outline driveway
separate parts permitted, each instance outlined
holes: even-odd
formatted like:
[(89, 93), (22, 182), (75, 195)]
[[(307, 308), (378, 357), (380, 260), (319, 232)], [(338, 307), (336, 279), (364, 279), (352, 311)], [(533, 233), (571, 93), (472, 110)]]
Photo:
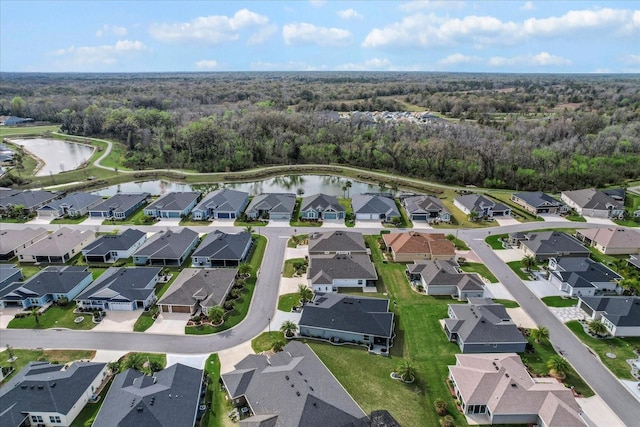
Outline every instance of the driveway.
[(308, 285), (308, 279), (306, 273), (298, 277), (289, 278), (283, 277), (281, 278), (280, 283), (279, 291), (278, 295), (282, 295), (292, 293), (298, 293), (298, 285), (301, 284)]
[(184, 335), (185, 326), (191, 315), (187, 313), (160, 313), (151, 327), (145, 333), (149, 333), (179, 335)]
[(84, 226), (88, 225), (91, 226), (102, 225), (104, 218), (92, 218), (90, 217), (88, 218), (82, 222), (80, 224)]
[(234, 366), (247, 356), (251, 354), (255, 354), (251, 346), (251, 341), (247, 341), (243, 343), (231, 348), (218, 352), (218, 356), (220, 361), (221, 366), (220, 373), (223, 374), (234, 370)]
[(166, 355), (166, 366), (168, 367), (178, 363), (198, 369), (204, 369), (204, 367), (206, 360), (211, 354), (190, 355), (174, 354), (170, 353)]
[(11, 320), (13, 320), (16, 314), (22, 311), (22, 308), (16, 308), (10, 307), (12, 308), (6, 308), (0, 309), (0, 329), (6, 329)]
[(564, 323), (574, 320), (579, 320), (583, 319), (587, 316), (585, 312), (581, 309), (576, 306), (572, 307), (549, 307), (549, 309), (558, 319)]
[(524, 258), (524, 254), (521, 250), (517, 249), (503, 249), (501, 250), (496, 250), (494, 251), (497, 256), (506, 263), (509, 262), (522, 260)]
[(506, 226), (520, 224), (520, 222), (513, 218), (509, 217), (502, 218), (500, 217), (494, 217), (494, 218), (499, 226)]
[(500, 299), (515, 300), (515, 299), (506, 287), (501, 283), (490, 283), (484, 282), (485, 292), (485, 297), (487, 298)]
[(261, 332), (278, 331), (282, 325), (285, 321), (292, 321), (297, 325), (299, 322), (301, 317), (301, 313), (286, 312), (277, 310), (271, 320), (270, 324)]
[(571, 222), (571, 221), (560, 215), (554, 214), (539, 214), (538, 216), (544, 219), (545, 222)]
[(370, 229), (371, 228), (375, 228), (379, 229), (383, 226), (382, 225), (380, 220), (356, 220), (355, 225), (355, 227), (360, 228), (366, 228)]
[(106, 317), (91, 330), (95, 331), (124, 332), (131, 332), (138, 317), (143, 313), (140, 309), (135, 311), (107, 311)]
[[(234, 225), (235, 220), (233, 219), (218, 219), (211, 221), (210, 226), (215, 227), (233, 227)], [(205, 224), (207, 224), (206, 221)]]
[(593, 217), (583, 216), (586, 220), (587, 223), (596, 224), (612, 225), (616, 226), (616, 224), (611, 220), (607, 218), (599, 218)]
[(588, 398), (577, 398), (576, 401), (588, 418), (598, 427), (625, 427), (625, 425), (611, 408), (604, 402), (600, 396), (596, 395)]
[(516, 308), (507, 308), (506, 310), (509, 315), (515, 324), (519, 327), (530, 328), (530, 329), (538, 327), (537, 325), (525, 311), (520, 307)]
[(569, 297), (569, 294), (560, 290), (555, 286), (551, 284), (548, 280), (528, 280), (522, 282), (539, 298), (550, 296), (564, 296)]
[(165, 219), (160, 219), (160, 220), (153, 224), (153, 226), (179, 226), (179, 224), (181, 220), (180, 218), (163, 218)]
[(47, 218), (35, 217), (35, 218), (27, 222), (29, 224), (50, 224), (53, 219), (56, 219), (52, 217), (51, 218)]
[(97, 350), (94, 356), (91, 360), (91, 362), (96, 362), (107, 363), (119, 360), (123, 356), (129, 352), (123, 351), (101, 350)]
[(303, 258), (308, 255), (308, 245), (299, 245), (295, 248), (291, 248), (287, 247), (285, 253), (285, 260), (290, 259), (299, 258)]
[(270, 219), (266, 227), (273, 228), (282, 228), (289, 227), (289, 220), (279, 219)]
[(323, 220), (322, 226), (320, 227), (336, 229), (337, 228), (347, 228), (346, 224), (345, 224), (344, 220)]

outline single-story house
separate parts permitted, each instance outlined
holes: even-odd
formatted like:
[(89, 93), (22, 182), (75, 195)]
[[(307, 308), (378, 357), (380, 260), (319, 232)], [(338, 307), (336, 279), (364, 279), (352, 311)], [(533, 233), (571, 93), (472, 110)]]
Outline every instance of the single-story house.
[(368, 254), (369, 251), (365, 244), (363, 235), (358, 232), (345, 231), (339, 230), (339, 231), (320, 233), (315, 231), (309, 235), (308, 244), (308, 251), (309, 255), (333, 254)]
[(158, 267), (111, 267), (74, 299), (80, 308), (91, 309), (97, 308), (106, 310), (121, 311), (131, 311), (150, 307), (156, 301), (155, 286), (159, 279), (162, 269)]
[(627, 260), (627, 262), (630, 266), (634, 266), (635, 268), (640, 269), (640, 257), (638, 256), (631, 255)]
[(144, 214), (156, 218), (174, 218), (174, 219), (186, 217), (197, 204), (201, 196), (201, 192), (169, 192), (152, 203), (148, 206), (144, 208)]
[(309, 285), (314, 292), (336, 292), (339, 287), (364, 288), (368, 286), (374, 286), (378, 278), (375, 268), (368, 255), (362, 254), (330, 254), (328, 255), (314, 255), (309, 257), (309, 265), (307, 273), (308, 281)]
[(245, 414), (239, 422), (239, 427), (264, 426), (288, 426), (325, 427), (329, 424), (336, 426), (356, 425), (366, 415), (308, 345), (291, 340), (282, 351), (269, 355), (250, 354), (236, 364), (233, 371), (222, 374), (221, 378), (233, 405), (241, 410)]
[(21, 206), (24, 214), (35, 213), (37, 209), (43, 206), (49, 202), (55, 199), (58, 195), (55, 193), (47, 191), (35, 190), (16, 191), (11, 190), (0, 192), (0, 214), (8, 214), (14, 207)]
[(82, 251), (82, 249), (95, 239), (95, 232), (88, 230), (83, 231), (66, 227), (60, 229), (49, 234), (45, 237), (24, 248), (17, 251), (17, 257), (20, 262), (35, 263), (65, 263)]
[(583, 216), (606, 218), (618, 218), (623, 216), (625, 211), (623, 202), (614, 199), (605, 193), (594, 188), (571, 191), (565, 191), (561, 193), (561, 200), (571, 208), (575, 209), (577, 213)]
[(213, 191), (205, 196), (192, 211), (192, 216), (194, 220), (219, 219), (237, 219), (246, 207), (249, 201), (249, 194), (245, 192), (225, 188)]
[(94, 280), (92, 274), (85, 266), (54, 267), (50, 266), (40, 271), (24, 282), (14, 282), (0, 290), (0, 307), (21, 307), (25, 309), (33, 307), (43, 307), (62, 298), (71, 301)]
[(567, 207), (562, 203), (551, 196), (541, 191), (534, 192), (527, 192), (515, 193), (511, 195), (510, 200), (527, 211), (535, 215), (542, 214), (560, 214), (568, 211)]
[(132, 214), (138, 209), (150, 201), (150, 193), (118, 193), (89, 210), (89, 214), (90, 218), (99, 218), (108, 219), (123, 220)]
[(430, 233), (411, 231), (410, 232), (390, 233), (382, 235), (388, 253), (390, 253), (395, 262), (410, 262), (420, 260), (451, 260), (455, 259), (455, 246), (451, 241), (447, 240), (444, 234), (440, 233)]
[(238, 270), (229, 268), (213, 269), (204, 269), (184, 268), (166, 292), (157, 303), (162, 312), (176, 312), (194, 314), (199, 310), (206, 315), (209, 309), (215, 306), (224, 304), (226, 298), (235, 282)]
[(197, 245), (199, 241), (199, 233), (187, 228), (182, 228), (178, 233), (171, 230), (158, 232), (153, 236), (133, 254), (133, 260), (135, 265), (151, 265), (174, 266), (180, 266), (188, 258), (190, 254)]
[(300, 212), (300, 216), (302, 219), (323, 220), (344, 220), (346, 215), (346, 210), (338, 201), (337, 197), (320, 193), (310, 196), (304, 197), (301, 202)]
[(590, 253), (589, 249), (584, 246), (575, 238), (563, 232), (557, 231), (531, 231), (533, 232), (521, 233), (516, 236), (510, 236), (509, 240), (511, 244), (517, 244), (519, 248), (523, 251), (524, 256), (534, 256), (538, 262), (545, 261), (551, 258), (564, 257), (588, 257)]
[(626, 190), (623, 188), (612, 188), (608, 189), (605, 189), (601, 191), (613, 199), (621, 202), (625, 202), (624, 201), (626, 197)]
[(147, 234), (137, 229), (125, 229), (122, 233), (116, 234), (109, 234), (103, 235), (85, 247), (82, 251), (82, 253), (87, 263), (103, 263), (112, 262), (121, 259), (126, 259), (132, 256), (134, 252), (146, 242), (147, 238)]
[(578, 307), (582, 309), (591, 320), (600, 320), (605, 326), (610, 335), (617, 337), (636, 337), (640, 336), (640, 297), (636, 296), (603, 296), (601, 297), (580, 297)]
[(231, 234), (216, 230), (205, 237), (192, 256), (192, 265), (195, 267), (237, 267), (249, 256), (253, 241), (250, 233), (242, 232)]
[(546, 427), (587, 427), (583, 414), (573, 395), (573, 391), (553, 378), (532, 378), (517, 354), (508, 353), (506, 354), (456, 354), (456, 365), (449, 366), (449, 378), (455, 394), (461, 405), (464, 414), (471, 415), (482, 424), (533, 424)]
[(412, 221), (425, 221), (428, 223), (451, 222), (451, 213), (444, 205), (441, 200), (434, 196), (425, 195), (402, 198), (402, 203), (409, 217)]
[(295, 206), (296, 200), (296, 195), (292, 193), (262, 193), (254, 197), (246, 208), (246, 216), (250, 219), (268, 219), (291, 220)]
[(0, 293), (8, 285), (14, 282), (22, 281), (23, 277), (22, 273), (22, 269), (13, 264), (0, 264)]
[(5, 427), (42, 426), (70, 426), (88, 402), (94, 396), (105, 380), (107, 373), (107, 363), (75, 362), (71, 364), (51, 364), (47, 362), (30, 362), (10, 380), (5, 384), (0, 395), (0, 425)]
[(595, 248), (604, 254), (609, 255), (632, 254), (640, 254), (640, 232), (634, 228), (612, 227), (605, 228), (581, 229), (576, 230), (576, 237), (581, 241), (587, 245)]
[(489, 298), (469, 298), (467, 304), (448, 304), (448, 318), (444, 320), (444, 329), (449, 340), (458, 344), (462, 353), (490, 353), (525, 352), (527, 341), (510, 317), (502, 304), (495, 303)]
[(414, 286), (420, 285), (424, 288), (427, 295), (451, 295), (462, 301), (472, 298), (483, 298), (485, 288), (481, 277), (476, 273), (465, 273), (460, 271), (457, 263), (452, 260), (419, 260), (407, 265), (407, 276)]
[(604, 265), (586, 257), (569, 257), (567, 258), (551, 258), (549, 261), (549, 281), (560, 290), (566, 292), (572, 297), (581, 296), (593, 296), (597, 293), (606, 292), (615, 292), (622, 277)]
[(41, 207), (37, 209), (37, 215), (41, 218), (60, 218), (64, 216), (75, 217), (80, 217), (87, 214), (90, 209), (98, 205), (103, 200), (101, 196), (82, 192), (77, 192), (67, 195), (60, 199), (53, 200)]
[(356, 220), (380, 220), (384, 222), (390, 222), (395, 218), (400, 218), (401, 215), (391, 194), (382, 193), (378, 194), (370, 193), (354, 194), (352, 198), (352, 203), (353, 211)]
[(32, 118), (24, 118), (16, 116), (0, 116), (0, 126), (11, 126), (24, 125), (30, 123), (34, 123), (34, 119)]
[(7, 261), (15, 257), (17, 252), (35, 243), (35, 242), (44, 238), (48, 235), (48, 231), (43, 228), (28, 228), (26, 227), (20, 230), (0, 230), (0, 261)]
[(206, 390), (206, 384), (203, 380), (203, 370), (176, 363), (150, 376), (133, 369), (128, 369), (116, 375), (91, 427), (136, 426), (170, 427), (179, 426), (191, 427), (195, 425), (198, 417), (203, 415), (204, 411), (200, 408), (202, 397)]
[(494, 201), (483, 195), (477, 194), (467, 194), (459, 196), (454, 199), (454, 205), (463, 212), (468, 215), (470, 215), (472, 211), (477, 213), (479, 219), (480, 218), (507, 217), (511, 215), (511, 208), (500, 202)]

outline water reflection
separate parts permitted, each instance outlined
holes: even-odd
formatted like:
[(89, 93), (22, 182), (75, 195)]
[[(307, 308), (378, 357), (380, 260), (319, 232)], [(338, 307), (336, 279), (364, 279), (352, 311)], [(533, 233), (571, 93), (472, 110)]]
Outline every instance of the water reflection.
[(44, 163), (42, 167), (36, 174), (36, 176), (54, 175), (62, 172), (76, 169), (90, 158), (93, 152), (93, 148), (89, 146), (71, 142), (52, 139), (35, 138), (31, 139), (12, 139), (11, 141), (18, 145), (22, 146), (28, 151), (40, 159)]

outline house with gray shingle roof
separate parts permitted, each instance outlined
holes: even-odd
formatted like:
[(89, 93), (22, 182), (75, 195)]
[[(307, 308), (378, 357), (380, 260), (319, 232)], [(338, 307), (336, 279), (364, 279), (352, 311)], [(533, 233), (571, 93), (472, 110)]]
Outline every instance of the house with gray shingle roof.
[(81, 192), (78, 192), (69, 194), (60, 199), (53, 200), (41, 207), (37, 209), (37, 215), (41, 218), (60, 218), (64, 216), (75, 217), (80, 217), (87, 214), (90, 209), (102, 202), (102, 197), (97, 195)]
[(250, 233), (243, 232), (231, 234), (216, 230), (206, 236), (202, 241), (192, 256), (192, 265), (195, 267), (234, 267), (238, 266), (245, 261), (250, 252), (253, 242)]
[(123, 220), (132, 214), (138, 209), (148, 202), (150, 195), (149, 193), (119, 193), (93, 207), (89, 211), (90, 218), (99, 218), (106, 219)]
[(488, 353), (525, 352), (527, 341), (516, 325), (511, 319), (503, 305), (494, 302), (490, 299), (480, 298), (470, 298), (467, 304), (449, 304), (448, 309), (449, 318), (444, 320), (444, 329), (449, 340), (458, 344), (462, 353)]
[(97, 427), (129, 426), (146, 427), (174, 427), (181, 426), (190, 427), (196, 425), (197, 418), (205, 412), (200, 409), (200, 401), (206, 387), (203, 381), (203, 371), (192, 367), (177, 363), (149, 376), (133, 369), (128, 369), (116, 375), (92, 426)]
[(320, 193), (310, 196), (304, 197), (301, 202), (300, 213), (301, 219), (322, 220), (344, 220), (346, 215), (346, 210), (338, 201), (337, 197)]
[(587, 245), (595, 248), (602, 253), (608, 255), (636, 254), (640, 254), (640, 230), (632, 228), (616, 227), (584, 229), (576, 230), (576, 238)]
[(196, 205), (200, 198), (201, 194), (200, 192), (169, 192), (152, 203), (144, 209), (144, 214), (156, 218), (174, 218), (174, 219), (186, 217)]
[(525, 256), (534, 256), (537, 261), (541, 261), (556, 257), (588, 257), (590, 253), (589, 249), (584, 246), (575, 238), (563, 232), (555, 231), (532, 231), (514, 236), (510, 236), (510, 242), (516, 243), (523, 252)]
[(393, 220), (393, 218), (400, 218), (401, 216), (393, 198), (390, 194), (381, 194), (366, 193), (362, 194), (354, 194), (352, 198), (352, 205), (354, 214), (356, 220), (380, 220), (384, 222), (389, 222)]
[(48, 231), (43, 228), (25, 228), (21, 230), (0, 230), (0, 261), (8, 261), (16, 256), (17, 251), (24, 249), (28, 246), (33, 244), (37, 241), (42, 239), (48, 235)]
[(402, 203), (409, 217), (412, 221), (424, 221), (428, 223), (451, 222), (451, 213), (444, 205), (441, 200), (434, 196), (424, 195), (416, 196), (406, 197), (402, 199)]
[(339, 231), (320, 233), (316, 232), (309, 234), (308, 245), (308, 251), (310, 255), (331, 254), (368, 254), (369, 252), (365, 244), (362, 233), (356, 232), (337, 230)]
[(23, 277), (22, 273), (22, 269), (13, 264), (0, 264), (0, 295), (5, 287), (12, 283), (22, 281)]
[(245, 416), (239, 422), (239, 427), (299, 427), (326, 427), (328, 422), (335, 426), (353, 425), (366, 416), (362, 410), (310, 348), (305, 344), (291, 340), (282, 351), (269, 356), (265, 355), (249, 355), (235, 365), (235, 370), (221, 375), (222, 381), (235, 407), (249, 409)]
[(494, 201), (483, 195), (479, 194), (468, 194), (459, 196), (454, 199), (454, 205), (463, 212), (468, 215), (472, 212), (476, 212), (479, 218), (508, 217), (511, 215), (511, 209), (503, 203)]
[(150, 307), (156, 301), (155, 286), (159, 279), (162, 269), (158, 267), (111, 267), (75, 298), (77, 305), (81, 308), (126, 311), (131, 311)]
[(515, 193), (511, 195), (510, 200), (512, 201), (534, 215), (543, 214), (557, 214), (567, 212), (568, 208), (562, 203), (551, 196), (541, 191), (535, 192), (527, 192)]
[(582, 309), (591, 320), (600, 320), (605, 326), (610, 335), (617, 337), (636, 337), (640, 336), (640, 297), (636, 296), (602, 296), (600, 297), (580, 297), (578, 307)]
[(238, 270), (227, 268), (213, 269), (207, 268), (203, 269), (185, 268), (179, 275), (166, 292), (157, 303), (162, 312), (177, 312), (195, 314), (199, 309), (206, 315), (209, 309), (215, 306), (224, 304), (226, 298), (235, 282)]
[(296, 195), (292, 193), (263, 193), (254, 197), (249, 204), (245, 212), (248, 218), (253, 219), (270, 219), (291, 220), (295, 206), (296, 200)]
[(187, 228), (183, 228), (176, 232), (171, 230), (158, 232), (133, 254), (133, 260), (135, 265), (150, 265), (173, 266), (180, 266), (188, 258), (190, 254), (199, 242), (199, 234), (196, 232)]
[(596, 262), (589, 258), (585, 257), (570, 257), (566, 258), (551, 258), (548, 265), (549, 269), (549, 281), (560, 290), (566, 292), (572, 297), (581, 296), (592, 296), (597, 293), (606, 292), (615, 292), (618, 288), (618, 283), (622, 277), (601, 263)]
[(219, 219), (236, 219), (243, 212), (249, 201), (249, 194), (245, 192), (226, 188), (222, 188), (214, 191), (205, 196), (192, 211), (192, 216), (194, 220)]
[(594, 188), (571, 191), (565, 191), (561, 193), (561, 200), (581, 215), (584, 216), (604, 218), (618, 218), (623, 216), (625, 211), (623, 202), (616, 200), (603, 192)]
[(116, 234), (109, 234), (103, 235), (85, 247), (82, 251), (82, 253), (87, 263), (103, 263), (112, 262), (121, 259), (126, 259), (132, 256), (134, 252), (146, 242), (147, 238), (147, 234), (137, 229), (125, 229), (122, 233)]
[(335, 343), (351, 342), (369, 346), (383, 346), (386, 350), (383, 354), (388, 355), (388, 350), (392, 344), (392, 339), (394, 330), (393, 313), (389, 311), (389, 300), (385, 299), (350, 296), (341, 294), (332, 294), (317, 293), (312, 301), (304, 305), (301, 317), (298, 323), (300, 336), (325, 339)]
[(413, 286), (417, 287), (420, 285), (424, 288), (426, 295), (451, 295), (462, 301), (472, 298), (483, 298), (485, 288), (481, 277), (476, 273), (465, 273), (459, 270), (459, 265), (454, 260), (421, 260), (416, 261), (412, 264), (407, 264), (407, 274)]
[(328, 293), (335, 292), (341, 287), (359, 288), (363, 289), (368, 286), (374, 286), (378, 278), (375, 268), (368, 255), (364, 254), (329, 254), (327, 255), (313, 255), (309, 257), (309, 265), (307, 273), (309, 286), (316, 292), (324, 292)]
[(56, 198), (58, 194), (47, 191), (34, 190), (14, 191), (10, 190), (0, 192), (0, 214), (5, 214), (11, 211), (12, 208), (16, 206), (22, 206), (24, 214), (35, 213), (37, 209)]
[(75, 362), (70, 365), (51, 364), (47, 362), (30, 362), (0, 389), (0, 424), (4, 427), (21, 427), (27, 425), (70, 426), (104, 381), (107, 373), (107, 363)]
[(20, 262), (37, 263), (65, 263), (78, 254), (81, 253), (82, 249), (95, 239), (95, 232), (87, 230), (83, 231), (64, 227), (49, 234), (43, 238), (26, 247), (17, 251), (17, 257)]

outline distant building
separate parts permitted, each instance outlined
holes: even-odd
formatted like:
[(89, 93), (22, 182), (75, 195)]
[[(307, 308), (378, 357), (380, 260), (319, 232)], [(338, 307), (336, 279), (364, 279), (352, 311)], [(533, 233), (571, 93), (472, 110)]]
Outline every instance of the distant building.
[(187, 216), (196, 205), (200, 198), (201, 194), (200, 192), (169, 192), (152, 203), (144, 209), (144, 214), (156, 218), (169, 218), (178, 219)]
[(569, 207), (575, 209), (577, 213), (583, 216), (606, 218), (618, 218), (623, 216), (625, 211), (623, 202), (615, 199), (601, 191), (592, 188), (572, 191), (566, 191), (561, 193), (561, 200), (566, 203)]
[(47, 230), (43, 228), (26, 228), (19, 230), (0, 230), (0, 261), (6, 261), (10, 260), (16, 256), (17, 251), (24, 249), (47, 236), (48, 234)]
[(263, 193), (254, 197), (249, 204), (245, 212), (248, 218), (254, 219), (291, 220), (296, 202), (296, 195), (291, 193)]
[(594, 247), (603, 254), (610, 255), (633, 254), (640, 254), (640, 232), (634, 228), (612, 227), (605, 228), (581, 229), (576, 230), (576, 238), (588, 245)]
[(68, 195), (60, 199), (53, 200), (36, 210), (39, 218), (60, 218), (66, 215), (73, 218), (82, 216), (87, 214), (90, 209), (102, 202), (102, 197), (100, 196), (88, 193), (77, 192)]
[(0, 191), (0, 214), (7, 214), (15, 207), (21, 206), (24, 215), (37, 212), (35, 211), (57, 197), (57, 194), (48, 191), (32, 190), (19, 191), (11, 190)]
[(147, 203), (150, 197), (150, 193), (134, 193), (130, 194), (126, 193), (119, 193), (88, 210), (90, 218), (98, 218), (119, 220), (123, 220)]
[(549, 281), (560, 290), (568, 293), (571, 297), (584, 296), (593, 296), (597, 293), (608, 292), (615, 292), (622, 277), (601, 263), (596, 262), (589, 258), (583, 257), (569, 257), (567, 258), (551, 258), (549, 261)]
[(15, 116), (0, 116), (0, 126), (14, 126), (25, 125), (29, 124), (34, 123), (34, 119), (32, 118), (23, 118)]
[(620, 296), (600, 297), (580, 297), (578, 305), (586, 314), (590, 320), (600, 320), (605, 326), (610, 335), (617, 337), (640, 337), (640, 297)]
[(511, 209), (506, 205), (502, 203), (494, 201), (480, 194), (468, 194), (459, 196), (454, 199), (454, 205), (463, 212), (468, 215), (472, 212), (477, 212), (478, 218), (509, 217), (511, 214)]
[(523, 252), (525, 256), (534, 256), (538, 262), (545, 261), (551, 258), (558, 257), (589, 257), (590, 253), (589, 249), (584, 246), (575, 238), (563, 232), (555, 231), (534, 231), (525, 233), (514, 233), (509, 236), (509, 243), (513, 245), (517, 245)]
[(524, 192), (512, 194), (510, 199), (515, 203), (534, 215), (543, 214), (557, 214), (567, 212), (567, 206), (545, 193), (541, 191), (536, 192)]

